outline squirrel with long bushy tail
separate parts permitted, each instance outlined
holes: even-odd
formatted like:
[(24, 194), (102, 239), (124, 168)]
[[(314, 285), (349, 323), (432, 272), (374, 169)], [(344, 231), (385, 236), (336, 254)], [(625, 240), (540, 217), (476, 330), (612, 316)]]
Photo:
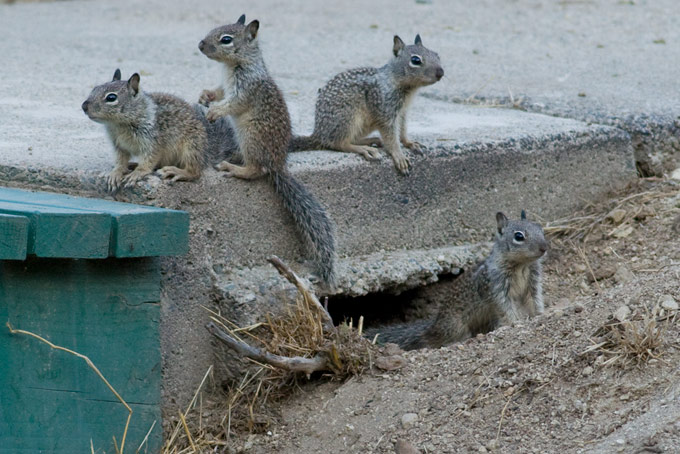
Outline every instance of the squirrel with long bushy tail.
[(447, 298), (441, 305), (437, 314), (433, 319), (375, 328), (366, 332), (366, 337), (373, 337), (377, 334), (380, 343), (395, 343), (408, 350), (427, 347), (434, 348), (461, 341), (479, 333), (486, 333), (500, 326), (518, 321), (523, 317), (541, 314), (544, 309), (542, 290), (542, 259), (548, 248), (541, 226), (526, 219), (526, 212), (522, 211), (520, 220), (510, 220), (502, 213), (497, 213), (497, 237), (490, 255), (471, 269), (466, 271), (449, 283)]
[(236, 23), (215, 28), (199, 43), (199, 50), (210, 59), (223, 63), (225, 67), (225, 78), (222, 86), (214, 90), (204, 90), (198, 102), (209, 106), (206, 118), (211, 122), (226, 116), (231, 116), (237, 132), (238, 142), (244, 165), (238, 165), (225, 161), (218, 165), (218, 169), (226, 171), (228, 176), (249, 180), (256, 179), (268, 175), (288, 211), (292, 214), (298, 228), (313, 252), (319, 273), (324, 281), (332, 286), (335, 279), (335, 251), (334, 228), (324, 209), (311, 193), (287, 171), (286, 162), (291, 135), (291, 124), (288, 110), (282, 94), (266, 68), (257, 40), (259, 22), (255, 20), (246, 25), (243, 14)]

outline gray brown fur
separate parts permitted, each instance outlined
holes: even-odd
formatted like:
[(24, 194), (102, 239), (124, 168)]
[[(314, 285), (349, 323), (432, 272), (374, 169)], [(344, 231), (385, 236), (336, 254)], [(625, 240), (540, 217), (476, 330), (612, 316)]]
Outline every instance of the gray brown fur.
[[(174, 180), (197, 180), (206, 166), (220, 161), (234, 151), (235, 145), (232, 129), (226, 120), (213, 125), (208, 125), (202, 105), (194, 107), (177, 97), (163, 93), (145, 93), (140, 87), (140, 77), (136, 73), (128, 81), (122, 81), (120, 71), (116, 70), (112, 81), (95, 87), (82, 106), (84, 112), (94, 121), (104, 124), (116, 152), (116, 164), (108, 179), (108, 190), (116, 190), (122, 185), (131, 186), (158, 168), (161, 177)], [(129, 163), (134, 156), (139, 162), (135, 169), (130, 172)]]
[[(405, 46), (399, 37), (395, 35), (393, 50), (394, 56), (389, 63), (380, 68), (367, 67), (354, 69), (336, 75), (320, 90), (316, 104), (314, 132), (308, 137), (295, 137), (291, 144), (291, 151), (323, 149), (357, 153), (369, 160), (379, 159), (378, 149), (370, 145), (382, 145), (391, 156), (397, 169), (404, 174), (409, 174), (410, 160), (404, 155), (399, 144), (416, 152), (422, 152), (422, 145), (408, 139), (406, 124), (407, 109), (418, 88), (436, 83), (444, 74), (438, 54), (424, 47), (420, 38), (416, 36), (414, 45)], [(379, 131), (382, 140), (366, 137), (373, 130)], [(422, 63), (415, 67), (411, 59), (417, 57)]]
[(259, 47), (257, 37), (259, 22), (253, 21), (246, 25), (244, 15), (236, 23), (219, 27), (209, 32), (199, 44), (199, 49), (209, 58), (224, 64), (225, 73), (223, 85), (215, 90), (205, 90), (201, 95), (199, 102), (210, 107), (206, 116), (209, 121), (214, 121), (222, 117), (232, 116), (244, 165), (238, 165), (225, 161), (218, 165), (218, 169), (226, 171), (228, 176), (246, 179), (256, 179), (268, 174), (286, 209), (292, 214), (298, 228), (314, 256), (319, 274), (326, 283), (333, 285), (335, 278), (335, 252), (334, 227), (320, 203), (296, 180), (287, 171), (286, 162), (291, 136), (291, 125), (287, 106), (281, 92), (268, 72)]
[[(487, 258), (448, 283), (446, 300), (442, 301), (437, 314), (433, 319), (383, 327), (367, 331), (367, 336), (372, 337), (379, 332), (379, 341), (383, 343), (391, 342), (399, 344), (403, 349), (436, 348), (464, 340), (479, 333), (486, 333), (500, 326), (542, 313), (544, 309), (542, 293), (542, 258), (548, 247), (542, 228), (538, 224), (527, 221), (523, 211), (521, 220), (510, 220), (502, 213), (497, 214), (498, 234), (491, 253)], [(514, 239), (518, 231), (525, 237), (522, 242)]]

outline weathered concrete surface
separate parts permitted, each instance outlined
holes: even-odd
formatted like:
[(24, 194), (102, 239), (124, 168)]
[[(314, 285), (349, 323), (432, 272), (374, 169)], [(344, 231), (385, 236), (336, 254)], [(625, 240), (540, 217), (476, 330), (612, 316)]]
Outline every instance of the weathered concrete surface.
[[(89, 121), (79, 108), (93, 86), (108, 79), (118, 66), (126, 76), (139, 70), (145, 90), (165, 90), (193, 101), (202, 89), (218, 84), (219, 67), (201, 55), (195, 47), (207, 30), (244, 12), (261, 20), (261, 44), (270, 69), (285, 93), (297, 132), (311, 131), (315, 91), (334, 73), (357, 65), (381, 65), (389, 58), (393, 33), (410, 40), (419, 31), (426, 45), (440, 52), (447, 76), (416, 99), (409, 124), (412, 136), (430, 147), (426, 157), (415, 157), (411, 178), (399, 177), (386, 157), (379, 163), (368, 163), (355, 156), (329, 152), (295, 154), (291, 159), (292, 170), (321, 199), (338, 225), (340, 255), (346, 257), (399, 250), (430, 249), (488, 239), (496, 209), (516, 213), (522, 207), (545, 220), (565, 214), (577, 204), (633, 177), (632, 153), (660, 153), (667, 166), (672, 165), (678, 114), (677, 68), (680, 32), (672, 0), (630, 5), (559, 2), (448, 2), (437, 0), (425, 6), (412, 1), (338, 2), (218, 2), (184, 3), (177, 0), (144, 2), (112, 1), (0, 5), (0, 75), (0, 182), (103, 195), (103, 176), (111, 169), (112, 153), (101, 126)], [(249, 268), (264, 269), (266, 256), (275, 253), (290, 262), (302, 258), (299, 240), (268, 183), (226, 180), (211, 170), (201, 182), (168, 187), (154, 178), (124, 197), (191, 211), (193, 230), (190, 255), (182, 260), (164, 260), (163, 341), (166, 398), (185, 402), (213, 358), (202, 326), (207, 316), (201, 307), (214, 299), (210, 269), (238, 274)], [(450, 100), (509, 104), (554, 115), (619, 126), (623, 129), (505, 109), (449, 104)]]
[[(352, 66), (383, 64), (390, 56), (392, 34), (399, 33), (405, 40), (420, 32), (426, 45), (440, 52), (447, 77), (422, 93), (440, 99), (511, 103), (540, 112), (623, 127), (633, 135), (638, 154), (658, 154), (669, 168), (674, 167), (678, 148), (680, 93), (676, 85), (680, 58), (680, 18), (675, 0), (647, 2), (562, 2), (533, 0), (462, 2), (435, 1), (423, 5), (411, 0), (398, 2), (349, 0), (337, 3), (294, 1), (227, 2), (205, 1), (198, 6), (176, 0), (140, 2), (112, 1), (3, 4), (0, 11), (2, 83), (0, 87), (0, 153), (3, 165), (103, 170), (112, 157), (98, 126), (88, 120), (78, 107), (93, 85), (106, 80), (119, 65), (125, 75), (140, 70), (144, 88), (167, 91), (195, 100), (203, 87), (216, 85), (219, 75), (217, 65), (198, 53), (197, 42), (216, 23), (234, 20), (242, 11), (261, 20), (261, 42), (269, 66), (287, 95), (296, 128), (302, 132), (310, 131), (315, 92), (332, 74)], [(662, 161), (650, 160), (653, 168)]]
[[(413, 136), (430, 148), (425, 156), (412, 156), (413, 168), (409, 177), (400, 176), (387, 156), (378, 163), (370, 163), (357, 156), (334, 152), (295, 153), (291, 160), (291, 170), (324, 204), (337, 226), (339, 256), (363, 255), (383, 250), (432, 248), (481, 240), (479, 232), (487, 232), (496, 210), (504, 210), (516, 215), (522, 207), (546, 220), (568, 213), (586, 200), (626, 182), (633, 176), (632, 153), (628, 134), (616, 129), (514, 111), (451, 106), (440, 102), (430, 102), (431, 107), (412, 123)], [(300, 241), (286, 212), (266, 179), (254, 182), (226, 178), (211, 170), (200, 183), (160, 184), (153, 195), (162, 206), (189, 210), (192, 214), (193, 247), (212, 257), (213, 262), (230, 267), (265, 265), (267, 255), (276, 254), (289, 261), (303, 258)]]
[[(366, 259), (375, 266), (356, 268), (340, 266), (340, 291), (358, 295), (365, 291), (398, 290), (419, 275), (420, 265), (405, 270), (400, 264), (409, 260), (390, 258), (389, 251), (433, 249), (491, 239), (495, 227), (494, 214), (500, 209), (515, 217), (523, 207), (533, 216), (547, 221), (569, 213), (585, 201), (634, 178), (630, 137), (622, 130), (522, 112), (431, 103), (435, 106), (414, 121), (414, 136), (430, 147), (426, 157), (414, 157), (411, 177), (398, 176), (390, 159), (371, 164), (356, 156), (332, 152), (296, 153), (291, 159), (292, 172), (320, 199), (337, 225), (340, 257), (360, 258), (372, 253), (385, 259)], [(192, 212), (191, 254), (187, 259), (168, 261), (164, 307), (163, 344), (167, 346), (166, 381), (179, 381), (169, 389), (179, 389), (188, 375), (197, 381), (212, 359), (209, 336), (202, 328), (208, 314), (201, 306), (216, 298), (223, 313), (241, 323), (250, 323), (290, 297), (290, 291), (266, 264), (267, 255), (277, 254), (305, 276), (307, 269), (297, 262), (305, 257), (296, 230), (267, 181), (249, 182), (227, 179), (212, 170), (197, 184), (162, 185), (155, 195), (159, 204)], [(217, 273), (217, 286), (213, 292), (211, 269)], [(450, 259), (450, 267), (461, 262)]]

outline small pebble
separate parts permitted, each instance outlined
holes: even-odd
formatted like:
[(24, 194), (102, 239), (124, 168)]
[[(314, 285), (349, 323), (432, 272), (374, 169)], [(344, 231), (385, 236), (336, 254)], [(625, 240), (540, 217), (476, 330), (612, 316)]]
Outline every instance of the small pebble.
[(408, 428), (412, 426), (416, 423), (418, 419), (418, 415), (414, 413), (407, 413), (402, 416), (401, 420), (401, 424), (403, 428)]
[(625, 210), (621, 209), (615, 209), (608, 213), (606, 217), (610, 220), (615, 224), (620, 224), (624, 219), (626, 215), (627, 214)]
[(660, 297), (659, 301), (662, 308), (666, 310), (673, 311), (677, 311), (679, 307), (678, 308), (678, 304), (672, 296), (668, 294), (665, 294)]
[(623, 305), (616, 310), (613, 315), (615, 319), (619, 321), (623, 321), (627, 319), (631, 312), (630, 308), (628, 306), (624, 305)]
[(407, 441), (401, 439), (396, 442), (395, 446), (395, 450), (396, 454), (418, 454), (421, 452), (415, 448), (412, 444)]
[(618, 283), (625, 283), (631, 281), (634, 277), (633, 273), (631, 272), (629, 268), (624, 265), (620, 265), (617, 269), (614, 275), (614, 280)]

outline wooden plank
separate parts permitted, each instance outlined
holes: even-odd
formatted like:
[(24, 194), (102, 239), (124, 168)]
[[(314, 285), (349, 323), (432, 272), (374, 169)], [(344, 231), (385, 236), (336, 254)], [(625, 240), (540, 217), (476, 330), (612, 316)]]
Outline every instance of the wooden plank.
[(25, 260), (28, 246), (28, 241), (29, 219), (23, 216), (19, 216), (0, 214), (0, 259), (17, 260)]
[(188, 250), (189, 216), (187, 212), (132, 204), (43, 192), (34, 192), (0, 187), (0, 201), (18, 202), (62, 208), (76, 209), (93, 212), (108, 213), (113, 219), (111, 240), (109, 254), (113, 257), (133, 257), (175, 255), (184, 255)]
[(66, 209), (27, 204), (0, 201), (0, 214), (8, 214), (27, 217), (29, 222), (27, 253), (42, 257), (83, 258), (106, 258), (109, 254), (112, 220), (110, 214), (90, 212), (73, 209)]
[(89, 439), (93, 440), (96, 452), (113, 453), (112, 435), (120, 442), (128, 412), (83, 360), (56, 350), (31, 337), (10, 334), (3, 324), (9, 320), (15, 327), (36, 333), (61, 346), (70, 348), (89, 357), (111, 384), (134, 409), (125, 452), (134, 452), (155, 420), (156, 425), (150, 437), (148, 452), (160, 452), (162, 427), (160, 412), (161, 359), (159, 333), (160, 311), (160, 267), (158, 258), (87, 260), (48, 259), (29, 259), (24, 262), (0, 261), (0, 364), (0, 454), (33, 453), (65, 454), (90, 452)]

